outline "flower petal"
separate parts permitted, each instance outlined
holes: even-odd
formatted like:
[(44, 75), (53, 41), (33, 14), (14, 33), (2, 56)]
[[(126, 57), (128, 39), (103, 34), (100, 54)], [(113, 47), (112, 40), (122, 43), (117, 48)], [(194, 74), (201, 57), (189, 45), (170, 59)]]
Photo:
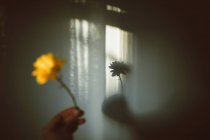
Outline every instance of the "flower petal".
[(34, 63), (33, 66), (34, 64), (35, 69), (32, 73), (32, 76), (36, 77), (36, 80), (38, 84), (42, 84), (46, 83), (49, 79), (56, 79), (58, 74), (60, 71), (62, 67), (65, 63), (65, 61), (63, 60), (58, 59), (58, 58), (51, 53), (47, 53), (42, 55), (38, 58), (37, 59)]

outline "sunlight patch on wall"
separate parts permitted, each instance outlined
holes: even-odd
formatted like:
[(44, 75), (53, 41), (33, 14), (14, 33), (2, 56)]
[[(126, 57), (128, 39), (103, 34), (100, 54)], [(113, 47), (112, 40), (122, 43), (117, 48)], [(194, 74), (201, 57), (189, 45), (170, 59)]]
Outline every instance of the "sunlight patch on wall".
[(88, 40), (90, 28), (90, 24), (88, 21), (84, 20), (77, 19), (73, 19), (71, 20), (70, 21), (70, 42), (71, 46), (70, 53), (70, 82), (73, 92), (78, 93), (79, 98), (86, 99), (88, 98), (88, 81), (87, 83), (88, 77), (88, 67), (89, 63), (88, 60), (89, 56), (88, 45)]
[(126, 13), (126, 11), (118, 7), (110, 5), (106, 5), (106, 10), (109, 11), (120, 13)]
[[(109, 96), (122, 92), (120, 90), (120, 85), (119, 78), (117, 77), (112, 77), (110, 72), (109, 65), (114, 61), (122, 61), (126, 63), (131, 64), (132, 62), (132, 35), (133, 37), (132, 33), (122, 30), (119, 28), (112, 26), (106, 25), (106, 41), (105, 39), (106, 47), (106, 97), (110, 97)], [(125, 81), (125, 77), (122, 77), (124, 81)]]

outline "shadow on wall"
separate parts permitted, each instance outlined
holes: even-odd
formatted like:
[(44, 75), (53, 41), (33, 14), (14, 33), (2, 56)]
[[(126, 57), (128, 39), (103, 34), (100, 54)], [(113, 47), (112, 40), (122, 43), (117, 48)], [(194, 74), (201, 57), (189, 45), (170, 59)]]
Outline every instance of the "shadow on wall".
[(202, 109), (196, 108), (195, 107), (193, 111), (189, 111), (182, 114), (182, 118), (176, 118), (175, 115), (173, 119), (163, 118), (158, 118), (160, 112), (155, 112), (150, 114), (142, 115), (135, 115), (129, 108), (125, 98), (122, 94), (117, 94), (112, 96), (104, 101), (102, 109), (105, 115), (118, 122), (126, 125), (132, 129), (134, 133), (136, 140), (142, 139), (143, 140), (197, 140), (199, 139), (206, 140), (210, 139), (210, 119), (209, 121), (210, 114), (208, 114), (209, 110), (208, 106), (210, 105), (209, 103), (202, 103)]
[[(123, 123), (132, 128), (136, 136), (136, 140), (142, 139), (143, 140), (210, 140), (210, 110), (209, 112), (210, 103), (208, 99), (210, 99), (209, 89), (210, 81), (209, 72), (210, 68), (209, 61), (210, 52), (209, 48), (210, 26), (208, 25), (210, 21), (208, 14), (210, 13), (209, 8), (207, 8), (207, 3), (188, 1), (190, 0), (179, 1), (155, 1), (151, 0), (143, 4), (149, 6), (151, 6), (149, 10), (153, 15), (150, 21), (149, 16), (145, 16), (146, 22), (138, 20), (137, 21), (140, 27), (144, 32), (139, 33), (140, 39), (143, 42), (145, 38), (145, 33), (151, 32), (148, 36), (148, 42), (153, 42), (150, 37), (158, 31), (162, 35), (169, 34), (166, 40), (170, 39), (176, 43), (180, 41), (181, 46), (177, 45), (176, 47), (182, 51), (174, 53), (175, 60), (179, 59), (178, 63), (173, 61), (172, 65), (177, 64), (170, 69), (171, 75), (175, 75), (173, 82), (182, 87), (178, 91), (173, 94), (178, 97), (169, 99), (161, 109), (161, 110), (155, 112), (144, 114), (135, 114), (130, 107), (130, 102), (124, 97), (119, 94), (111, 97), (105, 100), (102, 108), (105, 115), (118, 122)], [(159, 53), (162, 46), (160, 47), (156, 44), (150, 50), (154, 51), (155, 48)], [(184, 73), (182, 76), (174, 74), (173, 71), (178, 71), (177, 69)], [(173, 43), (171, 42), (170, 48), (166, 48), (173, 51)], [(170, 30), (167, 30), (167, 26), (162, 27), (167, 24), (170, 25)], [(156, 24), (156, 21), (160, 21), (165, 24)], [(167, 62), (167, 67), (170, 67), (171, 62)], [(144, 49), (146, 50), (149, 46), (145, 44)], [(138, 89), (136, 94), (141, 93)], [(166, 61), (171, 57), (162, 60)], [(142, 55), (147, 55), (144, 51)], [(166, 52), (164, 55), (170, 54)], [(139, 53), (138, 57), (142, 57)], [(151, 55), (145, 59), (149, 59)], [(162, 74), (166, 77), (166, 73)], [(189, 76), (185, 76), (185, 74), (189, 74)], [(167, 89), (171, 87), (163, 87)], [(181, 99), (185, 95), (184, 100)], [(170, 111), (170, 115), (166, 114)], [(188, 85), (186, 88), (184, 84)], [(149, 68), (144, 71), (150, 70)], [(186, 69), (186, 72), (182, 71)], [(138, 17), (134, 14), (133, 16)]]

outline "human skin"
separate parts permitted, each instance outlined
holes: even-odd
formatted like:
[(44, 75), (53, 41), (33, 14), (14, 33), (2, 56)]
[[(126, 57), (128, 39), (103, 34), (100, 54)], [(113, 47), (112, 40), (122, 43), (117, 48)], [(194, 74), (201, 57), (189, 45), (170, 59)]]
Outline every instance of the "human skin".
[(78, 126), (85, 123), (85, 119), (81, 117), (84, 115), (84, 112), (79, 109), (80, 108), (75, 107), (71, 107), (59, 113), (53, 118), (50, 120), (48, 124), (44, 127), (43, 132), (43, 140), (73, 140), (73, 135), (76, 130), (77, 130)]

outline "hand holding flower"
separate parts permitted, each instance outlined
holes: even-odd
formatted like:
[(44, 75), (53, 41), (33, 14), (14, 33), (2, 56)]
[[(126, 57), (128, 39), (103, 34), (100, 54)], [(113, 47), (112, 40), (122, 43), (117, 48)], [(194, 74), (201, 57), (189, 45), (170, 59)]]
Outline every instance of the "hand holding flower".
[(47, 124), (43, 130), (43, 140), (73, 140), (73, 133), (75, 132), (79, 125), (85, 123), (85, 119), (80, 117), (85, 113), (78, 108), (74, 107), (73, 108), (69, 108), (59, 113)]
[(77, 106), (77, 103), (75, 98), (73, 94), (70, 89), (63, 81), (59, 73), (65, 62), (62, 60), (58, 58), (51, 53), (47, 53), (42, 55), (35, 61), (33, 65), (35, 69), (32, 73), (32, 74), (36, 79), (37, 83), (41, 85), (45, 84), (49, 80), (55, 80), (60, 83), (60, 84), (69, 94), (74, 104), (74, 107), (65, 110), (56, 115), (46, 126), (43, 131), (43, 140), (73, 140), (73, 134), (76, 130), (79, 125), (84, 123), (85, 121), (86, 120), (80, 117), (84, 114)]

